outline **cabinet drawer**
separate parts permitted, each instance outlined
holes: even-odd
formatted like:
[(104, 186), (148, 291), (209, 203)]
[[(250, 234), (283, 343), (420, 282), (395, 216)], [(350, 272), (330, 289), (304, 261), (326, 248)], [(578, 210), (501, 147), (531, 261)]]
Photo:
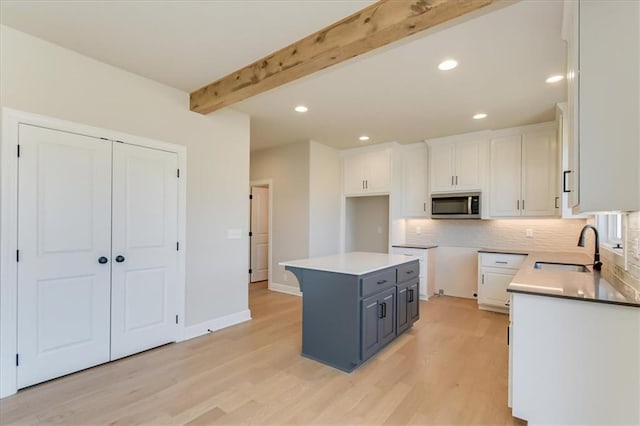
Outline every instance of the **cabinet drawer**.
[(361, 289), (362, 297), (365, 297), (396, 285), (396, 268), (390, 268), (373, 274), (362, 279)]
[(521, 265), (524, 261), (526, 259), (526, 255), (508, 254), (482, 253), (480, 257), (481, 257), (481, 266), (498, 267), (515, 269), (519, 269)]
[(410, 263), (405, 264), (397, 266), (397, 282), (399, 283), (404, 282), (410, 280), (419, 276), (420, 269), (418, 260)]

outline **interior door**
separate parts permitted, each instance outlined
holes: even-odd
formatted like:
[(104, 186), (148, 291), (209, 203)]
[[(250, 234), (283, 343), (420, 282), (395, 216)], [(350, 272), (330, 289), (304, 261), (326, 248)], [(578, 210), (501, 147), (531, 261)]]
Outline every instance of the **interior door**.
[(20, 125), (18, 235), (19, 258), (18, 267), (18, 316), (17, 345), (19, 358), (18, 389), (108, 361), (109, 356), (111, 199), (111, 142), (95, 138), (27, 125)]
[(252, 199), (251, 202), (251, 228), (252, 236), (250, 239), (251, 249), (251, 276), (250, 281), (253, 282), (263, 281), (268, 279), (268, 264), (269, 218), (269, 189), (265, 187), (259, 187), (255, 186), (251, 188)]
[(177, 155), (173, 153), (121, 143), (113, 143), (113, 178), (112, 273), (111, 360), (176, 340), (176, 294), (178, 234), (177, 200), (178, 196)]

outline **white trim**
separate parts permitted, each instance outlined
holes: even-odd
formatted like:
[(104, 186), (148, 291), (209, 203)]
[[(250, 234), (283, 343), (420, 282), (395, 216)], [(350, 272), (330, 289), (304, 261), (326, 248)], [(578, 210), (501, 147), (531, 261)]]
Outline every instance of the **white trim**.
[(184, 328), (186, 284), (185, 280), (186, 236), (186, 207), (187, 151), (186, 147), (110, 130), (20, 111), (8, 108), (2, 108), (2, 138), (0, 142), (0, 167), (2, 174), (0, 178), (0, 246), (2, 254), (0, 258), (0, 398), (17, 393), (17, 368), (15, 364), (15, 355), (17, 351), (17, 270), (16, 253), (18, 249), (17, 232), (18, 175), (17, 147), (19, 139), (18, 130), (20, 124), (25, 124), (126, 143), (176, 153), (180, 170), (180, 177), (178, 185), (178, 239), (180, 243), (180, 250), (178, 254), (178, 269), (176, 295), (179, 322), (176, 332), (176, 339), (181, 335), (180, 329)]
[[(254, 186), (266, 186), (268, 189), (268, 213), (269, 215), (268, 224), (268, 282), (271, 282), (272, 278), (273, 265), (272, 258), (273, 249), (272, 248), (272, 237), (273, 201), (273, 179), (262, 179), (260, 180), (250, 181), (249, 189), (251, 194), (251, 188)], [(249, 251), (248, 255), (249, 259), (249, 268), (251, 268), (251, 252), (251, 242), (249, 238)], [(249, 228), (251, 231), (251, 210), (249, 213)], [(251, 284), (251, 277), (249, 273), (248, 283)]]
[(282, 284), (269, 281), (268, 285), (268, 289), (272, 291), (283, 293), (296, 296), (302, 296), (302, 292), (297, 288), (292, 286)]
[(250, 310), (245, 310), (217, 318), (186, 327), (182, 328), (182, 334), (177, 341), (180, 342), (194, 338), (244, 322), (252, 320)]

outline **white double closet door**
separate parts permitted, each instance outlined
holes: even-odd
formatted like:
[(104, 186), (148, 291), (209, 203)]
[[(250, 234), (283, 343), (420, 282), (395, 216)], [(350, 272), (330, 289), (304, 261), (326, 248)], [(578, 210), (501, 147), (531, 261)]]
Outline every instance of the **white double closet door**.
[(18, 162), (19, 173), (18, 238), (19, 255), (18, 270), (18, 389), (173, 341), (176, 337), (177, 219), (177, 154), (143, 147), (28, 125), (19, 125), (20, 156)]

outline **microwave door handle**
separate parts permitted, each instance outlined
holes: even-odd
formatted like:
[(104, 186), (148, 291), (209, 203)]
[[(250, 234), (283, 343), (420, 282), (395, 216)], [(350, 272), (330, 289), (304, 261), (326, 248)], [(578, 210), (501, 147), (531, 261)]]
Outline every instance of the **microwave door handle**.
[(472, 214), (472, 196), (469, 196), (468, 199), (468, 209), (467, 213), (470, 214)]

